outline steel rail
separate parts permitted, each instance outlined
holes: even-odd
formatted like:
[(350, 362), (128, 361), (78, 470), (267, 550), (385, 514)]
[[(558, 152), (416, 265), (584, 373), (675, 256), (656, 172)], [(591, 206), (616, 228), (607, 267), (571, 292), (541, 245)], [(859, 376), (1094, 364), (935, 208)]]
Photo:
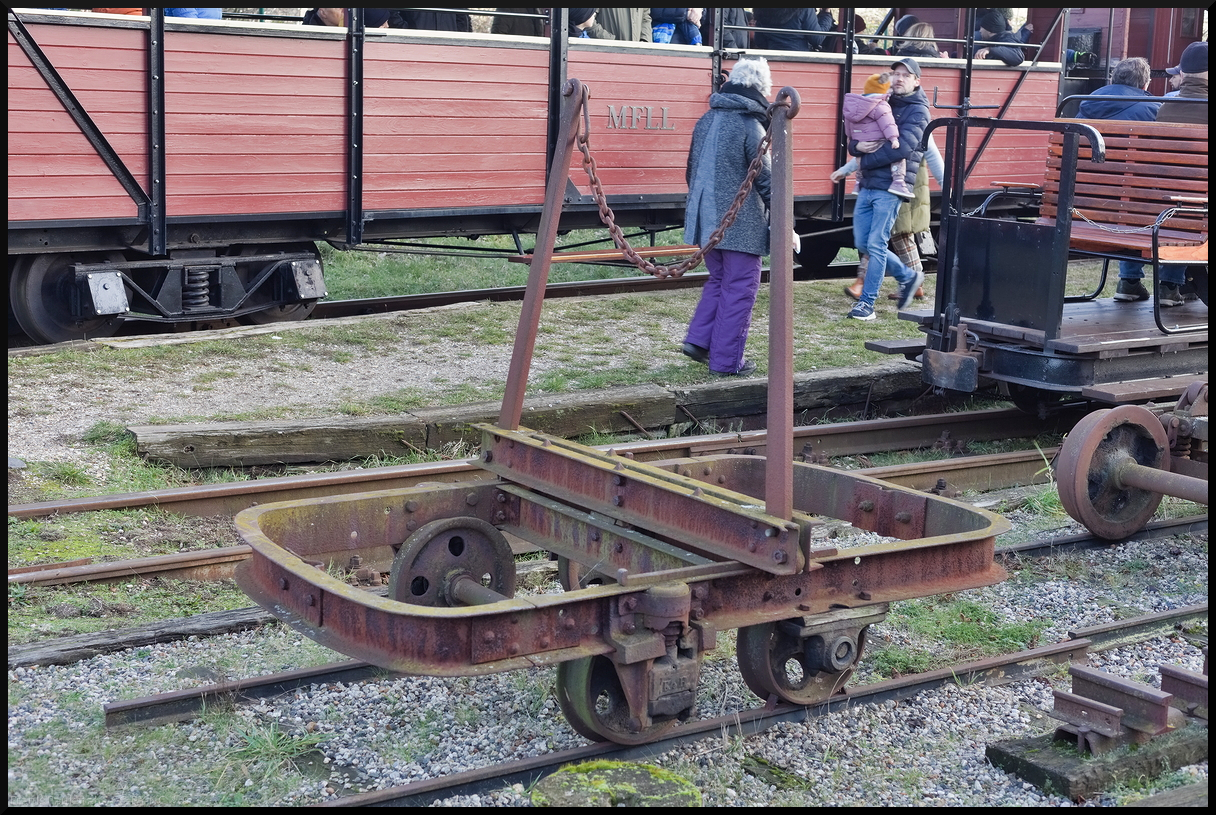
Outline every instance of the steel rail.
[[(393, 313), (484, 301), (497, 302), (520, 302), (523, 298), (526, 286), (503, 286), (498, 287), (318, 302), (307, 319), (311, 322), (347, 317)], [(593, 297), (609, 295), (676, 290), (703, 286), (708, 274), (704, 272), (690, 272), (679, 278), (627, 277), (595, 280), (548, 283), (544, 298)], [(816, 274), (814, 279), (852, 279), (856, 274), (856, 262), (845, 261), (827, 264), (828, 272)], [(142, 336), (157, 333), (161, 324), (129, 320), (115, 337)], [(90, 341), (73, 341), (35, 346), (48, 353), (71, 345), (92, 346)], [(30, 353), (29, 346), (13, 345), (14, 337), (10, 336), (10, 352)], [(761, 282), (768, 283), (770, 271), (766, 266), (762, 271)], [(927, 273), (933, 272), (933, 258), (928, 258)], [(180, 335), (169, 335), (180, 339)]]
[[(784, 704), (751, 709), (681, 725), (673, 737), (635, 747), (601, 743), (485, 767), (387, 789), (345, 797), (321, 806), (425, 805), (440, 798), (485, 792), (515, 783), (531, 784), (566, 764), (593, 758), (644, 759), (710, 736), (756, 734), (782, 722), (794, 722), (826, 715), (839, 709), (902, 699), (951, 682), (967, 685), (981, 680), (991, 685), (1007, 684), (1040, 674), (1060, 663), (1083, 660), (1089, 651), (1100, 652), (1149, 639), (1190, 620), (1207, 617), (1208, 605), (1202, 604), (1147, 615), (1070, 632), (1068, 641), (855, 687), (824, 702), (808, 707)], [(105, 704), (105, 727), (174, 721), (195, 716), (208, 706), (221, 701), (256, 701), (314, 683), (355, 682), (378, 676), (397, 676), (359, 661), (350, 661)]]
[[(292, 476), (238, 482), (10, 505), (7, 513), (13, 518), (35, 518), (89, 511), (132, 509), (155, 506), (180, 514), (202, 516), (231, 515), (257, 504), (374, 490), (402, 488), (424, 481), (460, 481), (483, 471), (470, 459)], [(892, 450), (928, 448), (946, 439), (976, 441), (1034, 436), (1047, 431), (1067, 432), (1081, 416), (1070, 412), (1058, 415), (1056, 425), (1048, 426), (1015, 408), (795, 427), (792, 455), (845, 456)], [(730, 453), (758, 454), (765, 452), (766, 430), (600, 445), (598, 449), (611, 449), (640, 461)]]
[[(213, 580), (231, 577), (235, 564), (251, 555), (248, 545), (238, 545), (199, 552), (191, 552), (99, 563), (75, 561), (11, 569), (8, 578), (8, 583), (46, 586), (85, 582), (101, 582), (151, 576), (182, 579)], [(1035, 556), (1069, 550), (1081, 550), (1108, 546), (1118, 542), (1083, 533), (1059, 536), (996, 547), (997, 556)], [(974, 457), (989, 459), (980, 478), (989, 490), (1024, 484), (1023, 475), (1028, 471), (1026, 458), (1016, 453), (1000, 456)], [(1182, 534), (1192, 534), (1208, 531), (1207, 515), (1195, 515), (1182, 518), (1151, 521), (1143, 528), (1124, 539), (1148, 540)], [(859, 473), (906, 486), (914, 486), (922, 481), (937, 482), (955, 472), (941, 467), (929, 470), (920, 464), (886, 468), (872, 468)], [(974, 462), (956, 459), (937, 464), (968, 466)], [(900, 478), (896, 470), (903, 470), (907, 478)], [(963, 482), (964, 489), (977, 489), (967, 483)], [(522, 548), (516, 554), (531, 550)]]
[[(54, 514), (155, 505), (181, 514), (210, 515), (234, 515), (243, 508), (269, 502), (377, 489), (400, 488), (438, 480), (455, 482), (478, 477), (484, 473), (467, 459), (457, 462), (428, 463), (369, 471), (343, 471), (334, 482), (318, 485), (308, 476), (277, 480), (293, 483), (273, 485), (270, 479), (234, 484), (215, 485), (218, 496), (203, 497), (193, 488), (10, 507), (13, 517), (40, 517)], [(862, 469), (859, 473), (906, 487), (951, 495), (966, 491), (985, 492), (1047, 481), (1044, 463), (1053, 459), (1059, 448), (1021, 451)], [(190, 579), (219, 579), (231, 576), (235, 564), (249, 556), (251, 550), (245, 544), (216, 549), (98, 563), (75, 561), (10, 569), (9, 584), (48, 585), (116, 580), (149, 575)], [(1000, 555), (1035, 554), (1037, 549), (1090, 548), (1102, 544), (1089, 535), (1075, 534), (997, 548)], [(1128, 538), (1152, 538), (1175, 534), (1187, 534), (1208, 529), (1206, 515), (1151, 522)], [(654, 450), (651, 443), (637, 443), (638, 451)], [(712, 445), (695, 447), (701, 452), (718, 450)], [(533, 547), (517, 546), (517, 554)], [(253, 488), (248, 492), (236, 489), (241, 485)]]
[[(82, 582), (98, 582), (153, 575), (189, 579), (218, 579), (230, 577), (235, 564), (249, 556), (250, 550), (246, 544), (216, 549), (98, 563), (56, 563), (10, 570), (8, 583), (46, 586)], [(860, 474), (925, 491), (933, 489), (941, 493), (943, 484), (952, 491), (1000, 489), (1047, 481), (1040, 475), (1044, 465), (1038, 451), (979, 456), (860, 470)], [(436, 470), (423, 469), (395, 482), (391, 489), (435, 480)], [(483, 472), (470, 465), (456, 473), (471, 478), (481, 476)], [(273, 500), (293, 500), (308, 496), (291, 492)], [(535, 548), (516, 546), (516, 555)], [(451, 474), (457, 471), (445, 467), (441, 473)], [(322, 494), (333, 495), (344, 491), (335, 490)], [(1053, 454), (1056, 448), (1051, 448), (1043, 454)], [(248, 501), (249, 506), (257, 505), (258, 501)], [(314, 488), (304, 489), (311, 495)], [(377, 489), (390, 487), (380, 484)]]

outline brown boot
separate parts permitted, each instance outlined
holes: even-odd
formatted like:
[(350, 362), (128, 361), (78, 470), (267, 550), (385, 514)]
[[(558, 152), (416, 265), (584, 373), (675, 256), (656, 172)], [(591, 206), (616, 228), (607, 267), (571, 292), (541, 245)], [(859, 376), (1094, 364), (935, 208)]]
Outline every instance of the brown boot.
[[(922, 287), (918, 287), (914, 295), (914, 299), (919, 300), (925, 299), (925, 294)], [(889, 300), (898, 300), (899, 296), (898, 292), (892, 292), (887, 295)]]
[(865, 275), (863, 274), (858, 276), (856, 280), (851, 284), (844, 287), (845, 293), (853, 300), (859, 300), (863, 291)]

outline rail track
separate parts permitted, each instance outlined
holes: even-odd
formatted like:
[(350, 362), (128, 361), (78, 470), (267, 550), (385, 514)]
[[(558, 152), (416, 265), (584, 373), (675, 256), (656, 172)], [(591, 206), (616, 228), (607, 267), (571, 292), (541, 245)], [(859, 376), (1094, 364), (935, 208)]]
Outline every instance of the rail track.
[[(307, 320), (315, 322), (346, 317), (403, 312), (482, 301), (501, 302), (523, 301), (526, 286), (504, 286), (498, 287), (370, 298), (324, 301), (318, 303)], [(701, 287), (708, 275), (703, 271), (688, 273), (679, 278), (625, 277), (596, 280), (550, 283), (545, 290), (545, 298), (588, 297), (655, 291), (664, 291)], [(124, 324), (114, 337), (134, 337), (158, 334), (164, 331), (164, 325), (133, 320)], [(9, 351), (37, 348), (52, 349), (87, 341), (79, 341), (42, 346), (20, 333), (9, 333)], [(842, 262), (827, 267), (831, 277), (850, 278), (856, 275), (856, 263)], [(234, 320), (220, 324), (209, 322), (195, 324), (195, 332), (237, 325)], [(769, 270), (766, 266), (762, 271), (762, 281), (767, 283)], [(9, 331), (20, 331), (12, 323)]]
[(1162, 631), (1191, 620), (1208, 617), (1206, 604), (1126, 620), (1115, 626), (1101, 626), (1070, 632), (1070, 639), (1052, 645), (943, 668), (852, 688), (837, 698), (809, 708), (786, 704), (756, 708), (683, 725), (672, 738), (639, 747), (601, 743), (524, 760), (477, 769), (398, 787), (350, 796), (324, 805), (335, 806), (425, 806), (434, 801), (458, 795), (471, 795), (518, 783), (529, 785), (567, 764), (595, 759), (646, 760), (684, 744), (712, 738), (755, 735), (780, 723), (820, 717), (845, 708), (873, 705), (904, 698), (948, 683), (965, 684), (981, 682), (991, 685), (1005, 684), (1040, 675), (1060, 664), (1086, 660), (1087, 654), (1129, 644), (1129, 637), (1141, 642)]
[[(526, 785), (568, 763), (594, 758), (647, 759), (703, 739), (759, 734), (784, 722), (799, 722), (824, 716), (847, 705), (856, 708), (904, 698), (952, 682), (1002, 683), (1024, 678), (1099, 651), (1169, 629), (1180, 619), (1206, 615), (1206, 606), (1122, 621), (1098, 631), (1076, 630), (1063, 643), (853, 688), (846, 694), (810, 708), (787, 705), (752, 708), (681, 725), (673, 738), (640, 747), (593, 744), (442, 775), (403, 786), (339, 797), (323, 805), (422, 805), (455, 796), (479, 794), (517, 784)], [(163, 491), (10, 507), (10, 516), (29, 517), (131, 506), (156, 506), (185, 514), (230, 514), (258, 502), (268, 502), (337, 490), (351, 492), (393, 488), (428, 481), (459, 481), (477, 471), (470, 460), (371, 470), (305, 475), (193, 489)], [(795, 447), (810, 455), (860, 455), (880, 449), (907, 449), (1001, 433), (1001, 438), (1042, 433), (1042, 424), (1016, 411), (980, 411), (981, 417), (962, 414), (814, 427), (796, 437)], [(362, 663), (341, 663), (106, 704), (106, 725), (179, 720), (218, 702), (265, 701), (296, 688), (322, 683), (347, 685), (386, 674)], [(992, 490), (1043, 478), (1044, 461), (1055, 449), (981, 456), (958, 456), (938, 461), (865, 469), (866, 474), (922, 489)], [(240, 546), (224, 551), (186, 554), (187, 562), (164, 559), (54, 567), (57, 573), (33, 571), (10, 574), (10, 582), (69, 582), (75, 579), (111, 579), (151, 573), (180, 576), (216, 571), (217, 564), (193, 560), (193, 556), (243, 557)], [(683, 455), (763, 451), (766, 434), (754, 433), (627, 443), (612, 448), (641, 460)], [(997, 550), (998, 557), (1036, 557), (1089, 546), (1110, 547), (1109, 541), (1054, 534)], [(1206, 530), (1205, 516), (1152, 524), (1138, 539)], [(115, 639), (110, 651), (138, 646)], [(197, 626), (184, 636), (206, 636), (205, 626)], [(265, 624), (265, 612), (244, 627)], [(22, 662), (10, 648), (10, 669)], [(1060, 427), (1067, 430), (1072, 419), (1063, 419)], [(95, 649), (80, 658), (104, 652)]]
[[(1001, 685), (1044, 674), (1058, 665), (1086, 661), (1088, 654), (1141, 642), (1208, 616), (1207, 603), (1069, 631), (1068, 639), (1050, 645), (949, 666), (922, 673), (856, 686), (821, 704), (806, 707), (782, 703), (755, 707), (722, 716), (691, 721), (678, 728), (673, 736), (638, 747), (601, 742), (521, 760), (505, 762), (393, 788), (349, 796), (331, 803), (340, 806), (425, 806), (437, 800), (458, 795), (471, 795), (519, 783), (529, 785), (564, 765), (594, 759), (639, 760), (655, 757), (676, 747), (713, 737), (752, 736), (778, 724), (823, 716), (836, 710), (898, 700), (947, 683)], [(138, 723), (153, 724), (195, 717), (208, 707), (225, 702), (250, 703), (315, 683), (356, 683), (382, 676), (384, 672), (366, 663), (351, 661), (105, 704), (106, 728)]]
[[(82, 512), (153, 507), (190, 516), (232, 516), (248, 507), (280, 501), (409, 487), (426, 482), (457, 482), (485, 475), (472, 458), (462, 460), (302, 475), (203, 486), (61, 500), (9, 506), (10, 518), (35, 518)], [(1064, 433), (1081, 417), (1082, 411), (1062, 411), (1044, 422), (1013, 408), (893, 419), (869, 420), (795, 428), (793, 446), (800, 459), (822, 461), (829, 457), (865, 455), (880, 451), (937, 448), (954, 451), (973, 442), (1033, 437), (1045, 432)], [(865, 469), (861, 473), (917, 489), (945, 494), (999, 489), (1045, 481), (1044, 468), (1057, 448), (988, 455), (956, 455), (940, 460)], [(210, 578), (229, 576), (235, 563), (247, 556), (249, 547), (238, 547), (99, 564), (52, 564), (9, 571), (9, 582), (38, 585), (116, 579), (153, 572), (166, 577)], [(764, 454), (767, 431), (756, 431), (630, 442), (610, 445), (616, 452), (639, 461), (729, 453)]]

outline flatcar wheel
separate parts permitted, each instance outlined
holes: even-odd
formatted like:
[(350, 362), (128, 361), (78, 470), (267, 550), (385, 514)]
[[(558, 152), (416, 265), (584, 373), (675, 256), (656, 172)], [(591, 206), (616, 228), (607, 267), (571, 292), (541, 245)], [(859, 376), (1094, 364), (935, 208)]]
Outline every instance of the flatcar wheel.
[(27, 336), (40, 343), (53, 343), (92, 338), (113, 336), (123, 324), (123, 318), (117, 315), (79, 319), (70, 312), (76, 284), (73, 265), (77, 263), (97, 263), (109, 260), (120, 261), (124, 258), (118, 253), (49, 253), (18, 258), (10, 269), (10, 307), (17, 323)]
[[(866, 629), (862, 628), (856, 637), (836, 633), (826, 638), (826, 655), (820, 655), (830, 663), (830, 669), (825, 670), (811, 664), (807, 640), (784, 633), (780, 621), (742, 627), (738, 630), (737, 657), (741, 675), (750, 690), (766, 702), (774, 695), (786, 702), (802, 705), (816, 704), (841, 691), (857, 666), (864, 646)], [(801, 624), (801, 620), (793, 620), (795, 624)]]
[(562, 662), (558, 667), (556, 685), (559, 706), (571, 727), (588, 739), (629, 745), (644, 744), (660, 739), (678, 722), (675, 718), (656, 720), (648, 727), (634, 731), (629, 726), (631, 715), (614, 663), (603, 655)]
[(1160, 421), (1150, 410), (1137, 405), (1122, 405), (1111, 409), (1098, 410), (1084, 417), (1069, 433), (1061, 449), (1056, 466), (1056, 478), (1061, 502), (1068, 514), (1096, 535), (1111, 540), (1122, 539), (1142, 528), (1155, 512), (1163, 495), (1139, 488), (1121, 486), (1118, 482), (1118, 467), (1129, 462), (1160, 470), (1169, 470), (1169, 442)]
[(559, 555), (557, 561), (557, 569), (559, 581), (565, 591), (569, 591), (586, 588), (595, 585), (602, 585), (615, 583), (615, 581), (599, 573), (589, 569), (581, 563)]
[[(239, 319), (246, 324), (261, 325), (282, 322), (299, 321), (307, 319), (316, 307), (316, 299), (302, 302), (270, 306), (262, 310), (242, 315)], [(263, 255), (281, 253), (291, 253), (308, 252), (316, 254), (316, 246), (310, 242), (301, 244), (253, 246), (242, 247), (240, 255)], [(263, 266), (253, 267), (247, 265), (248, 269), (238, 266), (238, 273), (246, 285), (262, 270)], [(270, 301), (270, 296), (261, 292), (273, 283), (267, 281), (259, 292), (254, 292), (251, 298), (253, 304)]]
[(394, 560), (390, 574), (389, 597), (397, 601), (426, 606), (456, 606), (449, 590), (455, 577), (467, 576), (507, 598), (515, 593), (516, 573), (513, 554), (504, 534), (488, 523), (472, 516), (435, 520), (419, 528), (403, 543)]
[(829, 265), (837, 258), (841, 245), (826, 238), (812, 234), (806, 236), (801, 242), (801, 249), (796, 256), (799, 266), (793, 270), (794, 280), (810, 280), (829, 276)]
[(1041, 419), (1045, 419), (1051, 414), (1076, 399), (1074, 394), (1047, 390), (1012, 383), (1009, 387), (1009, 396), (1014, 405), (1027, 414), (1036, 416)]

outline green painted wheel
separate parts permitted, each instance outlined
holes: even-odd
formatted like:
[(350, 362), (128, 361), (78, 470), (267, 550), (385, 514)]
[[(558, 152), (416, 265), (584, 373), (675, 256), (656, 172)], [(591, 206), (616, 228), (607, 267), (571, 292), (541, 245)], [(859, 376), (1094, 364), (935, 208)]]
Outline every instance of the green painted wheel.
[[(742, 627), (738, 630), (737, 657), (741, 675), (750, 690), (767, 703), (774, 696), (786, 702), (802, 705), (817, 704), (840, 692), (856, 668), (865, 642), (866, 628), (847, 633), (836, 631), (822, 638), (812, 636), (803, 640), (784, 631), (782, 621)], [(801, 619), (788, 621), (801, 626)]]
[(568, 722), (578, 733), (594, 741), (608, 741), (628, 745), (645, 744), (662, 738), (678, 721), (674, 718), (655, 720), (648, 728), (634, 729), (630, 728), (631, 713), (613, 662), (603, 655), (566, 661), (558, 666), (556, 686), (559, 705)]

